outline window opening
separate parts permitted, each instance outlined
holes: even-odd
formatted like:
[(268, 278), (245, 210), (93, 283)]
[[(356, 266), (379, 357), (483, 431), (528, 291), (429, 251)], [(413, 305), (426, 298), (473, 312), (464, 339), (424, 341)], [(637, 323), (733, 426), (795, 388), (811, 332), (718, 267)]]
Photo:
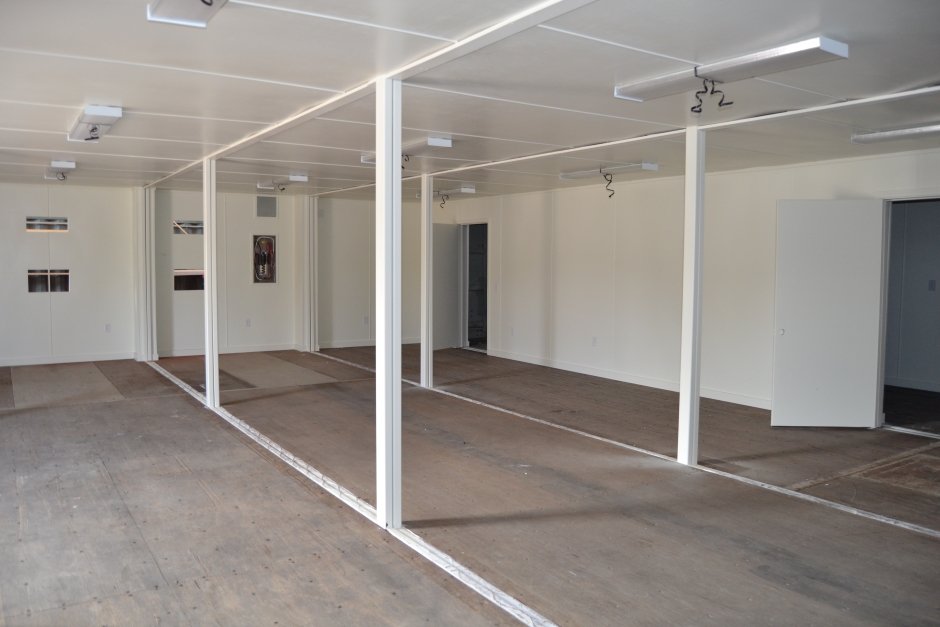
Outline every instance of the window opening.
[(32, 232), (68, 232), (68, 218), (62, 217), (26, 217), (26, 230)]
[(200, 269), (176, 269), (174, 272), (174, 291), (197, 291), (204, 290), (204, 271)]
[(51, 270), (43, 269), (31, 269), (27, 271), (28, 285), (28, 292), (34, 293), (43, 292), (70, 292), (69, 269), (55, 269)]
[(181, 220), (177, 221), (173, 221), (173, 234), (183, 234), (185, 235), (192, 234), (200, 235), (204, 233), (203, 222), (201, 221), (188, 221)]

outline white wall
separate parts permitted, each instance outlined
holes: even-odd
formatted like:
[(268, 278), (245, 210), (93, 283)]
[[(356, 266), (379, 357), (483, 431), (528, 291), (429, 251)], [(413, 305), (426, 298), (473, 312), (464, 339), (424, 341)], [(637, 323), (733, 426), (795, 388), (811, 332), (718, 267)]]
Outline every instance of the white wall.
[[(0, 276), (0, 366), (130, 358), (134, 356), (133, 196), (130, 189), (80, 187), (71, 185), (32, 185), (0, 184), (0, 262), (5, 270)], [(27, 276), (28, 269), (70, 269), (70, 291), (66, 293), (27, 293)], [(25, 225), (26, 216), (68, 217), (70, 230), (66, 233), (26, 233)], [(106, 333), (105, 324), (111, 324), (111, 331)]]
[[(940, 202), (895, 204), (892, 209), (891, 249), (885, 379), (886, 384), (940, 392)], [(934, 281), (932, 291), (929, 282)]]
[[(375, 265), (374, 250), (375, 216), (374, 203), (360, 200), (334, 199), (324, 197), (318, 200), (318, 278), (319, 318), (318, 335), (320, 348), (330, 348), (374, 345), (375, 283)], [(402, 339), (404, 343), (420, 342), (420, 204), (403, 202), (402, 213)]]
[[(218, 194), (219, 351), (223, 353), (287, 349), (294, 348), (297, 342), (296, 300), (301, 293), (298, 260), (299, 209), (302, 199), (291, 196), (278, 196), (278, 218), (256, 218), (256, 196), (245, 194)], [(204, 353), (203, 291), (173, 291), (173, 269), (203, 269), (203, 237), (196, 235), (173, 235), (172, 220), (202, 220), (202, 193), (171, 190), (157, 190), (155, 219), (157, 342), (159, 356), (195, 355)], [(277, 239), (277, 282), (273, 284), (255, 284), (252, 280), (252, 235), (274, 235)]]
[[(490, 223), (489, 353), (676, 391), (678, 381), (681, 296), (683, 177), (675, 177), (615, 184), (616, 195), (610, 200), (600, 186), (498, 197), (466, 198), (452, 201), (458, 223)], [(940, 150), (712, 174), (706, 177), (705, 259), (703, 297), (703, 395), (768, 409), (772, 388), (776, 202), (781, 199), (896, 198), (940, 195), (935, 174), (940, 171)]]

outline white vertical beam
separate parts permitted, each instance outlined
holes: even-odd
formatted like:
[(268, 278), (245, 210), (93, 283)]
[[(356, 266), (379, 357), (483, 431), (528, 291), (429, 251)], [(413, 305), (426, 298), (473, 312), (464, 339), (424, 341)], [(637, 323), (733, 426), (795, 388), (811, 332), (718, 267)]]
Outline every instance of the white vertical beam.
[(135, 188), (135, 212), (134, 216), (135, 232), (135, 317), (136, 335), (135, 358), (139, 361), (151, 361), (156, 359), (155, 289), (154, 224), (155, 189)]
[(306, 196), (302, 200), (301, 217), (301, 281), (302, 315), (300, 344), (305, 352), (314, 352), (318, 350), (317, 341), (317, 292), (316, 285), (317, 263), (317, 239), (316, 226), (317, 198)]
[(421, 225), (421, 360), (420, 383), (424, 388), (433, 388), (433, 354), (434, 348), (433, 327), (434, 323), (433, 318), (433, 177), (425, 173), (421, 176), (421, 198), (422, 202)]
[(686, 138), (684, 246), (680, 374), (680, 396), (678, 442), (678, 462), (693, 466), (698, 463), (700, 389), (701, 351), (701, 320), (704, 208), (705, 132), (697, 127), (687, 127)]
[(383, 527), (399, 528), (401, 524), (401, 158), (401, 81), (380, 77), (376, 84), (376, 272), (376, 307), (375, 311), (376, 347), (376, 401), (377, 523)]
[(218, 339), (217, 219), (216, 159), (204, 159), (203, 164), (203, 211), (204, 233), (204, 288), (205, 348), (205, 387), (206, 405), (211, 408), (219, 408)]
[(311, 267), (312, 277), (312, 339), (312, 351), (319, 352), (320, 348), (319, 343), (319, 292), (318, 288), (319, 266), (319, 198), (315, 196), (312, 200), (312, 232), (311, 236), (312, 246), (312, 263)]

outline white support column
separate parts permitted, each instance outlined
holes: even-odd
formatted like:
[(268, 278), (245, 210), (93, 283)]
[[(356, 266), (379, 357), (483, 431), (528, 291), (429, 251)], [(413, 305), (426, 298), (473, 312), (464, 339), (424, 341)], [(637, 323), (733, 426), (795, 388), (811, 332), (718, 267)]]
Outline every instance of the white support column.
[(135, 289), (136, 293), (135, 308), (136, 337), (135, 348), (135, 359), (139, 361), (152, 361), (157, 359), (156, 345), (155, 286), (155, 241), (154, 236), (155, 188), (136, 188), (135, 193)]
[(318, 348), (317, 327), (318, 319), (317, 282), (317, 209), (318, 199), (314, 197), (304, 197), (302, 206), (301, 219), (301, 253), (302, 265), (301, 274), (302, 322), (302, 336), (300, 340), (303, 350), (309, 352), (316, 352)]
[(204, 240), (204, 308), (205, 330), (205, 394), (207, 407), (219, 408), (218, 339), (218, 325), (217, 232), (216, 159), (204, 159), (203, 164), (203, 206)]
[(686, 129), (685, 198), (683, 284), (680, 369), (680, 396), (678, 442), (678, 462), (693, 466), (698, 463), (701, 355), (701, 321), (704, 209), (705, 132), (694, 126)]
[(380, 77), (376, 84), (376, 271), (375, 275), (376, 291), (375, 327), (376, 331), (376, 371), (377, 523), (384, 528), (401, 528), (401, 213), (401, 81)]
[(422, 204), (421, 223), (421, 360), (420, 383), (424, 388), (433, 388), (433, 354), (434, 348), (433, 325), (433, 191), (433, 177), (425, 173), (421, 178), (421, 200)]

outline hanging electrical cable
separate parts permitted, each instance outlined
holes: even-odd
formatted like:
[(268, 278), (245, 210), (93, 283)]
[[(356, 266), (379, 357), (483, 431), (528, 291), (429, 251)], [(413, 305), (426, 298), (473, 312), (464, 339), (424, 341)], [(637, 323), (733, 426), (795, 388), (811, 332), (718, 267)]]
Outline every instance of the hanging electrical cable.
[(445, 194), (441, 194), (441, 197), (442, 201), (439, 205), (441, 209), (443, 209), (445, 205), (447, 200), (449, 199), (449, 196)]
[(604, 173), (602, 169), (599, 168), (599, 171), (603, 177), (607, 182), (605, 189), (610, 192), (608, 197), (612, 198), (616, 191), (610, 188), (612, 181), (612, 173)]

